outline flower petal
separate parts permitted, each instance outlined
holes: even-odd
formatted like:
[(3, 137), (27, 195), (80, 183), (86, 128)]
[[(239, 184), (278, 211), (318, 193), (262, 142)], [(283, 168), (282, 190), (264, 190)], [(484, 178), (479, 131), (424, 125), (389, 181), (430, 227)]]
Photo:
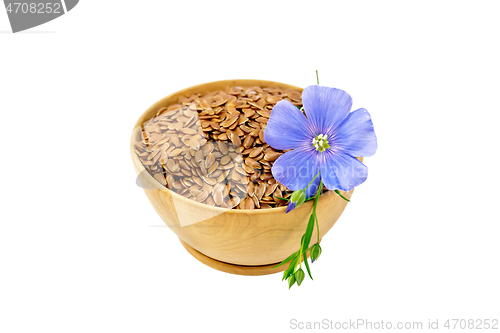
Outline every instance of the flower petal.
[(332, 190), (338, 189), (345, 191), (349, 191), (362, 183), (366, 180), (368, 173), (367, 167), (360, 161), (350, 155), (340, 152), (335, 151), (331, 149), (327, 149), (325, 152), (320, 154), (319, 156), (321, 160), (320, 165), (321, 177), (327, 189)]
[(286, 213), (288, 213), (294, 209), (296, 208), (296, 203), (290, 202), (289, 202), (287, 206)]
[(299, 109), (289, 101), (284, 100), (278, 102), (274, 107), (272, 111), (264, 133), (264, 138), (267, 143), (274, 148), (282, 150), (287, 149), (292, 149), (307, 145), (310, 146), (314, 135), (310, 129), (309, 122), (307, 119)]
[(318, 152), (312, 148), (299, 148), (286, 153), (280, 156), (274, 163), (271, 170), (273, 175), (276, 180), (292, 190), (304, 189), (319, 171), (317, 160)]
[(313, 85), (305, 88), (302, 94), (302, 100), (307, 117), (311, 124), (314, 134), (328, 134), (342, 122), (351, 110), (352, 102), (351, 96), (343, 90), (321, 86)]
[(360, 157), (366, 157), (374, 155), (377, 149), (377, 139), (374, 130), (373, 124), (370, 115), (366, 109), (362, 108), (350, 113), (338, 127), (333, 131), (333, 135), (330, 141), (332, 148), (335, 146), (339, 147), (342, 151), (346, 152), (350, 155)]

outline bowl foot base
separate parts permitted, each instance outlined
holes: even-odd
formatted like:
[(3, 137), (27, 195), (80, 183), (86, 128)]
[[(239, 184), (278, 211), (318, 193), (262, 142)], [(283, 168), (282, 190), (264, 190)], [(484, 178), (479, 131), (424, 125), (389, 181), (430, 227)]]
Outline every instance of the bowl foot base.
[(271, 268), (279, 264), (279, 262), (274, 264), (257, 266), (249, 266), (232, 264), (216, 260), (205, 255), (195, 249), (180, 239), (179, 239), (181, 243), (188, 252), (199, 261), (208, 266), (217, 270), (232, 274), (241, 275), (253, 276), (274, 274), (276, 273), (283, 272), (288, 266), (288, 264), (283, 265), (274, 269)]
[(182, 240), (180, 240), (185, 249), (194, 257), (199, 261), (208, 266), (217, 270), (232, 274), (253, 276), (264, 275), (272, 274), (284, 271), (288, 266), (286, 264), (271, 270), (271, 268), (279, 264), (279, 263), (272, 264), (268, 265), (256, 266), (248, 266), (232, 264), (216, 260), (205, 255), (193, 248)]

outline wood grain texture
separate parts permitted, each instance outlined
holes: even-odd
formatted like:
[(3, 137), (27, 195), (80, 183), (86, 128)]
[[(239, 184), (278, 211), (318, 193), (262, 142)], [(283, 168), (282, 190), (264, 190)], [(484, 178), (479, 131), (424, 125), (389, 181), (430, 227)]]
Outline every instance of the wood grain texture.
[[(302, 88), (276, 82), (257, 80), (227, 80), (203, 84), (184, 89), (162, 99), (153, 105), (141, 115), (134, 128), (130, 145), (134, 168), (140, 179), (145, 192), (152, 205), (162, 219), (180, 239), (194, 249), (209, 257), (222, 262), (237, 265), (256, 266), (269, 265), (280, 262), (298, 249), (302, 235), (305, 231), (309, 217), (312, 211), (313, 201), (307, 202), (290, 213), (285, 215), (286, 207), (251, 210), (235, 210), (209, 206), (186, 198), (163, 187), (145, 170), (134, 150), (134, 145), (142, 124), (154, 116), (160, 108), (175, 103), (181, 95), (190, 95), (194, 93), (204, 93), (233, 86), (247, 87), (252, 86), (288, 88), (302, 90)], [(317, 212), (321, 239), (330, 230), (345, 209), (347, 202), (330, 190), (321, 196), (318, 203)], [(353, 191), (340, 193), (350, 199)], [(312, 242), (318, 238), (314, 230)]]

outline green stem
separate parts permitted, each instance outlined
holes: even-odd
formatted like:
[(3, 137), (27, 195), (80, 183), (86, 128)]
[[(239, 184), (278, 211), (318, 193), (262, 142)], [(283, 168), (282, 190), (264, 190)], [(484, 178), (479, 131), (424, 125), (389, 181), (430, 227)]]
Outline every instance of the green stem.
[(319, 226), (317, 217), (315, 217), (317, 230), (317, 242), (318, 244), (320, 240), (319, 237)]
[(315, 200), (313, 208), (313, 213), (316, 224), (317, 232), (318, 242), (319, 244), (319, 225), (316, 213), (316, 209), (320, 194), (322, 191), (323, 183), (321, 179), (315, 198)]
[(318, 86), (319, 84), (319, 80), (318, 71), (316, 70), (317, 84)]
[(316, 175), (309, 183), (304, 189), (305, 190), (310, 186), (315, 179), (319, 176), (320, 172), (319, 171)]

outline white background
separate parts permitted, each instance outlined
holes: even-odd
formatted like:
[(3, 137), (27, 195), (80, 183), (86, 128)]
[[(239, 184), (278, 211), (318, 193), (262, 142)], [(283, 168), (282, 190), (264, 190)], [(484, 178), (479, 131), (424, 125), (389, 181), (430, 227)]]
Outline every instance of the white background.
[[(499, 120), (500, 64), (498, 5), (497, 1), (391, 1), (314, 1), (288, 2), (98, 1), (83, 0), (67, 15), (23, 33), (11, 34), (6, 12), (0, 9), (0, 88), (2, 180), (0, 239), (0, 332), (225, 332), (290, 332), (290, 320), (307, 321), (363, 319), (386, 322), (439, 320), (441, 327), (446, 319), (500, 319), (499, 222)], [(158, 216), (141, 189), (136, 186), (129, 150), (129, 138), (133, 125), (144, 110), (160, 98), (194, 84), (223, 79), (240, 78), (276, 80), (304, 87), (315, 83), (315, 69), (319, 70), (321, 84), (345, 89), (354, 98), (353, 110), (363, 106), (371, 113), (380, 145), (376, 156), (364, 160), (370, 170), (368, 180), (357, 189), (343, 216), (323, 240), (323, 256), (311, 266), (315, 281), (306, 278), (301, 287), (289, 290), (279, 274), (257, 277), (236, 276), (213, 270), (192, 258)]]

